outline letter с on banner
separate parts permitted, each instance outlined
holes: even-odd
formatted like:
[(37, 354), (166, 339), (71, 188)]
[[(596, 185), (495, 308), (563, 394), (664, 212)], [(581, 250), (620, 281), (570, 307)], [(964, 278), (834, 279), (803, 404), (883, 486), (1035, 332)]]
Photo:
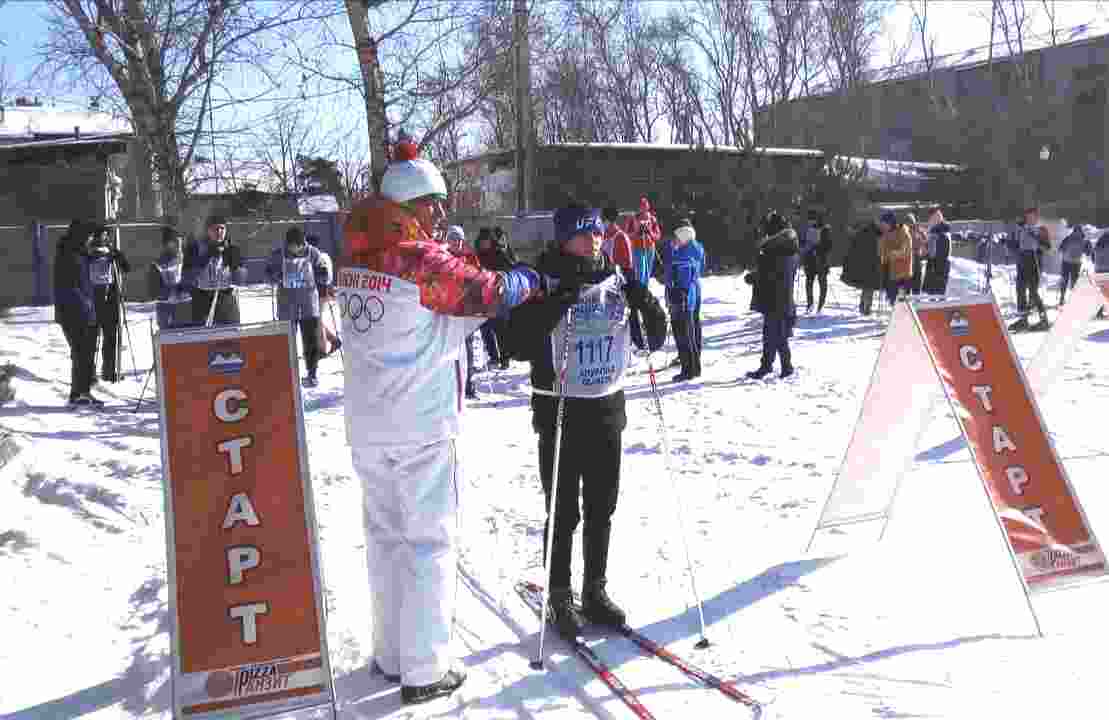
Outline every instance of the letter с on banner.
[(1030, 590), (1044, 589), (1081, 575), (1097, 575), (1105, 573), (1105, 559), (1050, 440), (1014, 354), (1000, 316), (992, 300), (968, 300), (963, 303), (916, 307), (916, 316), (938, 372), (946, 386), (975, 461)]
[(331, 703), (333, 695), (323, 622), (317, 544), (293, 342), (288, 324), (279, 322), (158, 336), (158, 374), (162, 404), (162, 443), (166, 497), (173, 660), (173, 704), (175, 717), (204, 718), (259, 714), (261, 706), (273, 714)]

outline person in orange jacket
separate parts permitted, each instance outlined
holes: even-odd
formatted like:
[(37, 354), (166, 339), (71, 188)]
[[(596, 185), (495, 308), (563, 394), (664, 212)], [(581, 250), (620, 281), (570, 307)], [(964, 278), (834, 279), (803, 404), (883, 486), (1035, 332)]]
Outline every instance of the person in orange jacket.
[(631, 240), (628, 235), (621, 227), (619, 223), (619, 212), (614, 208), (606, 208), (603, 212), (603, 219), (605, 223), (605, 231), (603, 245), (603, 253), (626, 273), (631, 274), (633, 269), (634, 257)]
[(897, 222), (896, 215), (891, 211), (885, 211), (880, 215), (879, 224), (882, 234), (879, 243), (880, 260), (884, 275), (883, 281), (889, 303), (893, 305), (900, 294), (908, 294), (912, 283), (913, 258), (911, 234), (904, 224)]
[(627, 220), (623, 228), (631, 240), (633, 253), (633, 274), (643, 286), (647, 286), (649, 280), (652, 275), (654, 263), (656, 258), (656, 247), (661, 238), (661, 229), (657, 216), (653, 211), (648, 200), (645, 196), (640, 199), (639, 212)]

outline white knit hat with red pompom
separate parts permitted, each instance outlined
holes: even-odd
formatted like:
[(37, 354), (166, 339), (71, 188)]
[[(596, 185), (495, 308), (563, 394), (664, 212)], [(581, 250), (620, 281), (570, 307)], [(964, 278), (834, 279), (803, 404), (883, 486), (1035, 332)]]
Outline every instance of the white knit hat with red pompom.
[(387, 168), (381, 183), (381, 194), (386, 198), (395, 202), (401, 203), (427, 196), (434, 196), (445, 201), (447, 197), (447, 189), (442, 173), (429, 161), (419, 157), (419, 146), (404, 136), (394, 147), (394, 159)]

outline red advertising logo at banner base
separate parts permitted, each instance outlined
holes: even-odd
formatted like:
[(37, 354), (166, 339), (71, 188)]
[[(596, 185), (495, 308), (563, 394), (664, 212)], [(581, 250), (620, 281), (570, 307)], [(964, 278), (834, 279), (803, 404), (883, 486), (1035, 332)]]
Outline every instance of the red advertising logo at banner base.
[(167, 488), (175, 651), (174, 707), (190, 717), (264, 704), (277, 710), (329, 702), (330, 685), (322, 627), (314, 533), (308, 489), (295, 361), (287, 323), (270, 323), (240, 331), (217, 330), (165, 338), (159, 342), (159, 375), (163, 405), (163, 450)]
[(1046, 431), (1008, 339), (1003, 322), (992, 300), (971, 301), (914, 307), (918, 323), (992, 501), (1029, 586), (1040, 587), (1076, 574), (1103, 574), (1106, 563)]

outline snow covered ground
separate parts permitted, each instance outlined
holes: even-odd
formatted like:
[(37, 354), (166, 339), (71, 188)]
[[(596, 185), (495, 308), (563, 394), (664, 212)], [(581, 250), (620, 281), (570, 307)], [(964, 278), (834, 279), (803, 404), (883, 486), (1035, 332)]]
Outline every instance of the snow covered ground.
[[(790, 379), (736, 380), (758, 364), (761, 319), (749, 311), (749, 288), (737, 277), (713, 277), (704, 284), (705, 373), (700, 382), (661, 388), (712, 647), (695, 651), (699, 631), (646, 374), (632, 375), (620, 504), (615, 519), (610, 588), (642, 632), (761, 700), (767, 717), (806, 720), (817, 718), (1102, 718), (1105, 713), (1099, 690), (1109, 625), (1101, 617), (1109, 586), (1097, 584), (1034, 598), (1047, 637), (1039, 639), (959, 431), (945, 408), (932, 422), (882, 543), (863, 533), (822, 537), (808, 554), (804, 549), (843, 456), (877, 354), (884, 320), (857, 316), (858, 293), (835, 281), (825, 314), (802, 317), (792, 347), (799, 372)], [(17, 363), (16, 400), (0, 408), (0, 424), (30, 448), (0, 476), (0, 713), (6, 719), (170, 717), (169, 650), (158, 418), (150, 403), (132, 413), (150, 363), (149, 304), (128, 307), (132, 345), (124, 353), (128, 379), (99, 393), (116, 397), (103, 412), (66, 410), (69, 351), (49, 308), (16, 309), (3, 323), (0, 360)], [(539, 625), (512, 590), (519, 577), (539, 580), (543, 513), (529, 413), (526, 364), (481, 376), (462, 444), (467, 456), (456, 639), (470, 679), (457, 696), (413, 709), (401, 708), (399, 691), (368, 672), (371, 630), (358, 485), (342, 435), (342, 370), (337, 358), (322, 362), (319, 387), (304, 393), (329, 613), (328, 633), (342, 718), (628, 718), (629, 710), (553, 638), (546, 673), (529, 670)], [(1109, 495), (1101, 411), (1109, 394), (1109, 326), (1095, 322), (1041, 408), (1095, 529), (1109, 539)], [(654, 659), (642, 659), (625, 640), (597, 637), (594, 647), (659, 718), (750, 717), (748, 711)], [(269, 320), (269, 292), (256, 287), (243, 292), (244, 320)], [(952, 289), (976, 288), (975, 264), (956, 260)], [(1028, 359), (1045, 335), (1015, 335), (1016, 349)], [(999, 278), (994, 292), (1011, 307), (1010, 288)]]

